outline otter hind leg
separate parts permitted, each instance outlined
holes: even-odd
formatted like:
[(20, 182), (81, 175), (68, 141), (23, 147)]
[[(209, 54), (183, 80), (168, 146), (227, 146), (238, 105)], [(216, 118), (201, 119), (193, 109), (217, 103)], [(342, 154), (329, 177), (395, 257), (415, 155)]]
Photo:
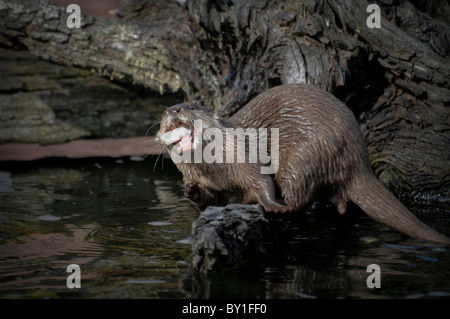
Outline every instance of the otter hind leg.
[(346, 213), (347, 207), (347, 201), (340, 201), (336, 206), (337, 209), (340, 214), (343, 215)]
[(336, 208), (340, 214), (340, 215), (344, 215), (346, 213), (348, 201), (345, 196), (341, 193), (337, 193), (329, 197), (329, 199), (336, 207)]
[(274, 187), (272, 182), (270, 186), (270, 184), (257, 190), (254, 196), (257, 203), (263, 207), (266, 212), (273, 213), (286, 213), (291, 212), (295, 209), (293, 207), (280, 204), (276, 202), (275, 196), (275, 192)]

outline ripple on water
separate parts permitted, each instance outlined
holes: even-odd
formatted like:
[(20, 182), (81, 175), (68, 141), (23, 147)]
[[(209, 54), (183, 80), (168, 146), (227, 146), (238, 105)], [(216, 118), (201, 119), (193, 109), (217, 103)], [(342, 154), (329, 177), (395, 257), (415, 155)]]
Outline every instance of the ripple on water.
[(51, 214), (45, 214), (47, 215), (42, 215), (38, 217), (39, 220), (46, 221), (57, 221), (61, 220), (61, 217), (60, 216), (56, 216)]
[(147, 224), (153, 226), (165, 226), (172, 225), (173, 223), (165, 221), (156, 221), (152, 222), (148, 222)]

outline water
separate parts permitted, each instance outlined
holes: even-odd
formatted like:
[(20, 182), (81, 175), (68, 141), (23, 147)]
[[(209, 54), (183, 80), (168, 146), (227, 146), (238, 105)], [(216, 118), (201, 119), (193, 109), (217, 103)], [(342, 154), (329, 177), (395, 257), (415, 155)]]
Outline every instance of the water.
[[(155, 159), (106, 159), (42, 161), (17, 164), (0, 164), (0, 298), (308, 298), (450, 298), (450, 250), (443, 246), (426, 244), (419, 240), (406, 237), (356, 212), (344, 218), (325, 206), (319, 205), (308, 213), (296, 214), (289, 232), (285, 233), (280, 243), (265, 259), (243, 260), (239, 265), (207, 274), (199, 274), (191, 269), (191, 224), (198, 216), (198, 211), (183, 196), (184, 188), (179, 174), (169, 160), (165, 160), (163, 170), (160, 161), (154, 170)], [(450, 231), (450, 213), (445, 205), (417, 205), (414, 211), (421, 218), (448, 235)], [(369, 264), (379, 264), (381, 271), (381, 288), (369, 289), (366, 284)], [(81, 288), (68, 289), (66, 282), (70, 274), (66, 270), (70, 264), (79, 264), (81, 271)]]

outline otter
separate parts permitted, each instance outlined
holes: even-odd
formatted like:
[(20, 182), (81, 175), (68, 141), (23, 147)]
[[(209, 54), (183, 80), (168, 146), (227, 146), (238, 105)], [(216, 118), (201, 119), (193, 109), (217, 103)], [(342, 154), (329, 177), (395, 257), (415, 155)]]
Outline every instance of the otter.
[[(224, 152), (228, 143), (233, 143), (233, 152), (237, 150), (233, 139), (205, 138), (195, 127), (195, 121), (202, 120), (203, 129), (214, 128), (225, 135), (228, 129), (243, 128), (278, 129), (278, 169), (272, 174), (261, 174), (261, 168), (264, 164), (260, 161), (252, 162), (177, 161), (176, 165), (183, 175), (186, 196), (202, 210), (213, 204), (223, 205), (233, 201), (245, 204), (258, 203), (266, 212), (285, 213), (302, 210), (318, 195), (325, 195), (336, 207), (340, 214), (345, 214), (348, 202), (354, 202), (370, 217), (410, 236), (450, 245), (450, 239), (424, 224), (378, 181), (371, 168), (368, 153), (362, 133), (352, 112), (347, 106), (331, 94), (313, 86), (305, 84), (288, 84), (272, 88), (258, 95), (227, 120), (203, 106), (189, 102), (175, 105), (165, 110), (160, 125), (159, 137), (168, 148), (173, 159), (178, 155), (206, 149), (203, 140), (224, 148), (217, 148), (216, 152)], [(248, 140), (245, 144), (245, 156), (249, 156), (249, 145)], [(277, 191), (282, 197), (278, 201)], [(272, 148), (269, 142), (267, 151)]]

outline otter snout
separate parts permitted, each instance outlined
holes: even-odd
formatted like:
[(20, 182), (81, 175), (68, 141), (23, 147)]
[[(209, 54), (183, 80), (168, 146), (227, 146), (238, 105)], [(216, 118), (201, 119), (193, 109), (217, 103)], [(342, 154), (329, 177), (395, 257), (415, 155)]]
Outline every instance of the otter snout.
[(193, 140), (194, 138), (194, 121), (197, 117), (195, 110), (196, 110), (196, 105), (191, 103), (181, 103), (168, 108), (164, 112), (161, 121), (159, 138), (160, 142), (170, 147), (171, 148), (175, 146), (175, 150), (180, 154), (186, 151), (191, 150), (194, 146)]
[(200, 119), (204, 121), (207, 126), (211, 120), (211, 111), (204, 107), (194, 103), (190, 102), (185, 102), (170, 107), (165, 110), (161, 121), (160, 132), (162, 135), (166, 132), (174, 129), (178, 127), (183, 126), (190, 129), (193, 129), (194, 121)]
[(175, 116), (179, 114), (182, 108), (180, 106), (176, 105), (174, 106), (173, 106), (167, 109), (166, 112), (167, 113), (173, 116)]
[(160, 125), (160, 133), (163, 134), (185, 124), (186, 120), (186, 116), (182, 116), (182, 111), (183, 109), (181, 105), (174, 105), (165, 110), (162, 117)]
[(183, 103), (172, 106), (165, 110), (161, 123), (162, 124), (167, 124), (160, 127), (166, 131), (184, 125), (189, 125), (191, 121), (190, 120), (194, 115), (189, 115), (187, 111), (193, 110), (192, 103)]
[(168, 108), (165, 112), (168, 114), (175, 116), (177, 116), (189, 110), (192, 111), (198, 108), (199, 107), (195, 104), (190, 102), (186, 102), (186, 103), (177, 104)]

